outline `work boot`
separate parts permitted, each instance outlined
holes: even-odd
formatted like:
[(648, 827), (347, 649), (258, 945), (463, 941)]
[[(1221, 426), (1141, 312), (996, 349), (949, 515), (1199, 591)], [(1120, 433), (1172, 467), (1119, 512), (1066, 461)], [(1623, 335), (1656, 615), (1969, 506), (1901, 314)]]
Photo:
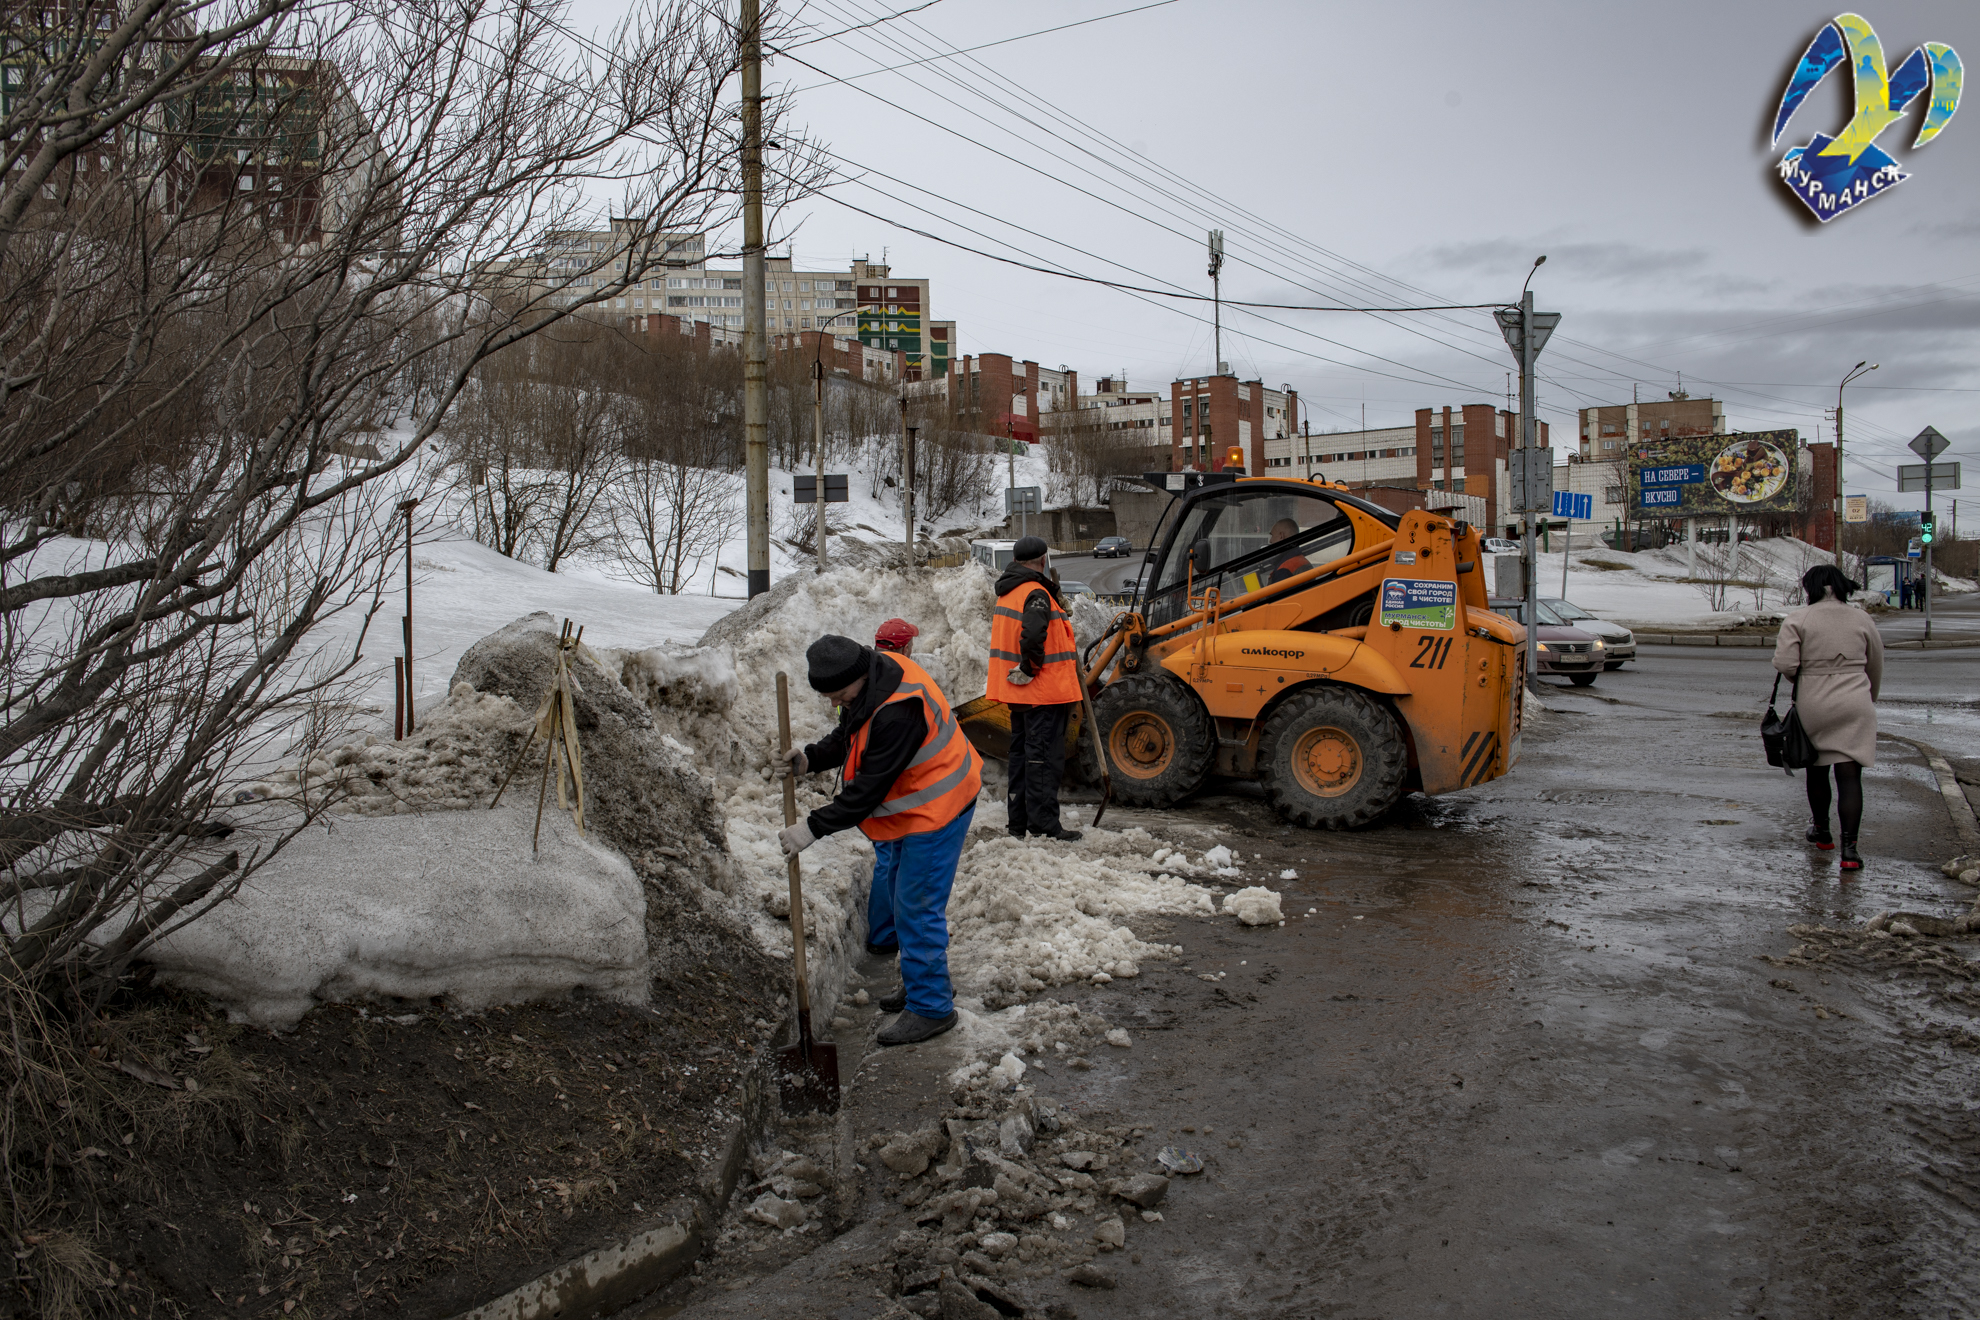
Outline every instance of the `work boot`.
[(1038, 837), (1046, 838), (1068, 843), (1079, 842), (1083, 837), (1083, 832), (1078, 830), (1068, 830), (1061, 828), (1056, 830), (1038, 832)]
[(1835, 841), (1828, 827), (1828, 822), (1824, 820), (1813, 825), (1805, 835), (1806, 841), (1823, 851), (1834, 850)]
[(1857, 841), (1854, 835), (1843, 833), (1841, 840), (1839, 859), (1839, 870), (1846, 872), (1860, 871), (1863, 867), (1863, 862), (1857, 850)]
[(906, 1006), (906, 993), (904, 984), (880, 998), (877, 1002), (879, 1008), (883, 1011), (889, 1013), (900, 1013)]
[(953, 1010), (943, 1018), (935, 1019), (923, 1017), (910, 1011), (904, 1011), (877, 1034), (877, 1040), (883, 1047), (923, 1042), (944, 1033), (954, 1027), (959, 1020), (959, 1014)]
[(898, 955), (899, 949), (898, 944), (886, 945), (877, 945), (867, 941), (865, 945), (866, 952), (870, 955), (878, 957), (894, 957)]

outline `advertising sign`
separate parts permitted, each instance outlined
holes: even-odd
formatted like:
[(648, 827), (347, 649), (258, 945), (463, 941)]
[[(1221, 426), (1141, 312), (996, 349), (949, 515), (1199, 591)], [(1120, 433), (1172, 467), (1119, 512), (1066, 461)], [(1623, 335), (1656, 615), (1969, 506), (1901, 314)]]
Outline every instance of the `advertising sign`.
[(1405, 579), (1385, 579), (1382, 584), (1375, 626), (1379, 628), (1393, 622), (1407, 628), (1446, 630), (1455, 630), (1457, 606), (1457, 585), (1449, 581)]
[(1844, 522), (1849, 523), (1866, 523), (1870, 521), (1869, 500), (1867, 496), (1861, 495), (1845, 496), (1844, 503)]
[(1679, 517), (1789, 512), (1799, 508), (1798, 464), (1798, 431), (1788, 429), (1712, 436), (1674, 438), (1636, 447), (1630, 461), (1632, 484), (1639, 490), (1638, 506), (1644, 510)]

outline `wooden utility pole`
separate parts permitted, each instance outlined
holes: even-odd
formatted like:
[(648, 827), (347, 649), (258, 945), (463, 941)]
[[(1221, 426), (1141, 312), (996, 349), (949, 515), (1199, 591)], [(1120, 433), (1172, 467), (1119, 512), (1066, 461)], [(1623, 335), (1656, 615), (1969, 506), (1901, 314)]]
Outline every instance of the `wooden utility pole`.
[(759, 0), (740, 0), (740, 29), (742, 45), (742, 160), (744, 195), (744, 423), (746, 462), (747, 592), (751, 598), (770, 590), (767, 392), (767, 319), (763, 214), (763, 150)]
[(824, 373), (822, 362), (822, 345), (823, 335), (821, 331), (820, 340), (820, 356), (814, 360), (813, 370), (814, 390), (814, 425), (816, 524), (815, 528), (816, 572), (822, 574), (827, 568), (826, 470), (823, 417)]
[(414, 538), (413, 513), (419, 503), (418, 499), (407, 499), (396, 507), (406, 518), (406, 605), (402, 623), (404, 658), (403, 668), (404, 718), (403, 734), (408, 736), (414, 731), (413, 690), (413, 545)]

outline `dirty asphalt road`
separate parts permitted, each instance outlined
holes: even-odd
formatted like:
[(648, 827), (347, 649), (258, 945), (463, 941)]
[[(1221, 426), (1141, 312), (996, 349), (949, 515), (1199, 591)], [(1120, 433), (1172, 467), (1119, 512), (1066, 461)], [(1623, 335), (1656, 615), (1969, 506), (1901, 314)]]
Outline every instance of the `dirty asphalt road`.
[[(1792, 923), (1855, 925), (1886, 907), (1955, 915), (1974, 897), (1935, 868), (1959, 848), (1931, 773), (1915, 751), (1886, 739), (1867, 781), (1863, 879), (1840, 883), (1832, 857), (1804, 847), (1802, 783), (1764, 766), (1755, 723), (1770, 674), (1767, 651), (1646, 648), (1641, 661), (1585, 690), (1552, 689), (1515, 773), (1477, 791), (1405, 805), (1378, 827), (1342, 836), (1290, 830), (1251, 792), (1211, 793), (1170, 814), (1119, 812), (1161, 835), (1210, 830), (1243, 854), (1245, 880), (1283, 891), (1287, 924), (1250, 930), (1225, 919), (1148, 921), (1139, 933), (1182, 943), (1183, 964), (1151, 964), (1138, 980), (1060, 992), (1132, 1031), (1133, 1048), (1104, 1051), (1091, 1072), (1033, 1068), (1040, 1095), (1150, 1130), (1145, 1151), (1176, 1141), (1207, 1156), (1207, 1172), (1172, 1186), (1159, 1223), (1130, 1218), (1126, 1250), (1102, 1258), (1119, 1287), (1086, 1290), (1050, 1276), (1027, 1284), (1035, 1301), (1085, 1316), (1952, 1316), (1979, 1310), (1980, 1120), (1970, 1011), (1911, 976), (1852, 961), (1785, 969), (1760, 959), (1793, 950)], [(882, 1316), (888, 1244), (907, 1221), (872, 1175), (842, 1195), (852, 1231), (778, 1271), (790, 1250), (712, 1263), (707, 1287), (678, 1293), (650, 1314)], [(958, 1047), (872, 1052), (870, 1011), (839, 1040), (846, 1063), (865, 1056), (840, 1141), (932, 1120)], [(1972, 753), (1972, 652), (1892, 653), (1887, 726)]]

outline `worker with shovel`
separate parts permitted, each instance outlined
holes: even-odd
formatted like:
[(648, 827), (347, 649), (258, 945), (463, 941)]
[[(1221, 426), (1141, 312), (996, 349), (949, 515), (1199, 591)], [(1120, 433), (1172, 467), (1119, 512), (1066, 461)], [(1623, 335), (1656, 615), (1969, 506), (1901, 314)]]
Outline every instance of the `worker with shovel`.
[(948, 969), (946, 907), (981, 785), (981, 765), (935, 681), (909, 655), (882, 653), (843, 636), (826, 635), (807, 648), (808, 682), (839, 709), (838, 725), (822, 741), (788, 752), (780, 773), (794, 776), (844, 767), (839, 795), (779, 835), (785, 855), (792, 858), (823, 836), (856, 826), (874, 842), (875, 862), (868, 906), (870, 946), (899, 945), (902, 988), (880, 1000), (881, 1008), (899, 1013), (877, 1036), (882, 1045), (914, 1044), (948, 1031), (957, 1021)]
[(1074, 632), (1056, 581), (1048, 573), (1049, 549), (1042, 537), (1026, 536), (1016, 542), (1011, 563), (996, 584), (997, 599), (992, 619), (988, 695), (1009, 707), (1011, 733), (1008, 772), (1008, 833), (1021, 839), (1028, 833), (1071, 843), (1080, 840), (1082, 832), (1062, 828), (1058, 795), (1064, 770), (1066, 731), (1071, 714), (1082, 698)]

